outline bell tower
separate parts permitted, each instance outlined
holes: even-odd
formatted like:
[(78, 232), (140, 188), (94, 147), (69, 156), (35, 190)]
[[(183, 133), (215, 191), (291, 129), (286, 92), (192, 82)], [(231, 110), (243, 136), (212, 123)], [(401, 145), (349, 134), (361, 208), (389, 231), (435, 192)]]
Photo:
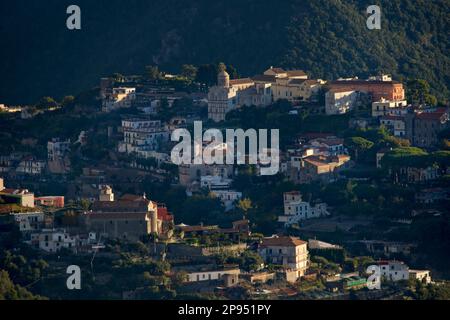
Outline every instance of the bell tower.
[(230, 87), (230, 77), (228, 73), (224, 70), (222, 70), (218, 75), (218, 85), (219, 87), (228, 88)]

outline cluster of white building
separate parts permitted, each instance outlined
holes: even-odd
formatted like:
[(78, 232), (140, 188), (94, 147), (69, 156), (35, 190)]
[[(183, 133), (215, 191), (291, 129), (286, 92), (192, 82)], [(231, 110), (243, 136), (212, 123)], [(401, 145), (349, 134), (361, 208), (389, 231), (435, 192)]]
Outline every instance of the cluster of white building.
[(291, 181), (298, 184), (307, 183), (314, 181), (322, 181), (326, 183), (334, 181), (338, 178), (340, 170), (348, 168), (351, 164), (347, 149), (344, 146), (344, 140), (331, 135), (326, 135), (318, 134), (321, 136), (311, 137), (300, 137), (297, 144), (287, 149), (286, 153), (282, 156), (281, 172), (285, 173)]
[(82, 249), (84, 246), (87, 250), (91, 250), (97, 243), (96, 234), (91, 232), (85, 236), (79, 234), (75, 235), (70, 235), (66, 230), (62, 229), (43, 229), (38, 232), (31, 233), (30, 240), (26, 241), (29, 245), (44, 251), (48, 253), (56, 253), (64, 249), (75, 251)]
[(271, 67), (262, 74), (249, 78), (231, 80), (229, 75), (224, 69), (219, 73), (217, 85), (210, 88), (208, 96), (208, 115), (210, 119), (216, 122), (224, 121), (228, 112), (246, 105), (251, 105), (264, 107), (282, 99), (287, 100), (295, 105), (305, 101), (316, 102), (322, 89), (326, 90), (324, 110), (327, 115), (345, 114), (360, 105), (372, 102), (376, 103), (374, 108), (383, 108), (387, 104), (389, 108), (393, 106), (400, 107), (405, 105), (403, 84), (395, 81), (388, 75), (382, 75), (369, 78), (365, 80), (359, 80), (358, 78), (342, 79), (335, 81), (327, 82), (320, 79), (309, 79), (306, 73), (301, 70), (293, 70), (287, 71), (280, 68)]
[[(58, 138), (54, 138), (47, 142), (47, 159), (39, 159), (32, 155), (21, 153), (13, 153), (6, 156), (0, 156), (0, 172), (6, 173), (14, 171), (19, 174), (30, 175), (39, 175), (44, 174), (48, 169), (48, 172), (57, 174), (60, 173), (67, 173), (70, 169), (70, 160), (68, 156), (71, 148), (71, 140), (62, 140)], [(86, 138), (80, 135), (82, 140)]]

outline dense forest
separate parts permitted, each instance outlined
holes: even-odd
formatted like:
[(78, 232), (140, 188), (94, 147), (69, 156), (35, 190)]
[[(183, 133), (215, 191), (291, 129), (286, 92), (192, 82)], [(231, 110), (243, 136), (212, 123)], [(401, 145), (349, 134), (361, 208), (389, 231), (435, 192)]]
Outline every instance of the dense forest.
[[(73, 2), (66, 0), (17, 0), (3, 2), (0, 14), (0, 70), (2, 74), (0, 86), (0, 102), (9, 104), (32, 103), (46, 95), (58, 98), (96, 86), (100, 77), (114, 73), (142, 73), (146, 65), (159, 65), (160, 69), (178, 73), (182, 64), (199, 64), (223, 62), (234, 65), (242, 76), (252, 75), (272, 65), (305, 69), (311, 76), (328, 79), (353, 75), (364, 76), (382, 71), (393, 74), (398, 79), (419, 78), (429, 81), (434, 94), (442, 100), (448, 100), (450, 87), (449, 70), (450, 60), (448, 35), (450, 0), (297, 0), (280, 2), (263, 0), (230, 0), (224, 1), (192, 0), (188, 1), (168, 0), (80, 0), (76, 3), (81, 7), (82, 31), (69, 31), (66, 27), (66, 8)], [(375, 3), (382, 7), (382, 30), (368, 30), (366, 26), (366, 7)]]

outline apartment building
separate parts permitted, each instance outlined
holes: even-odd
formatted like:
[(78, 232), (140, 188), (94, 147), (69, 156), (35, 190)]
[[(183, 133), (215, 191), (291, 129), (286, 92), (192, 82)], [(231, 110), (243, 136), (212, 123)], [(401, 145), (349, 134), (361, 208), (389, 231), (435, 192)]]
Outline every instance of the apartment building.
[(163, 143), (168, 142), (170, 138), (170, 133), (160, 120), (149, 120), (136, 118), (132, 119), (123, 120), (121, 128), (124, 137), (122, 142), (119, 143), (119, 152), (130, 154), (134, 153), (145, 158), (145, 153), (157, 150), (161, 147)]
[(406, 112), (407, 108), (408, 105), (406, 100), (393, 101), (383, 98), (380, 100), (372, 103), (372, 117), (377, 117), (389, 115), (397, 115), (402, 112)]
[(259, 245), (258, 252), (266, 263), (283, 266), (288, 273), (289, 277), (287, 281), (294, 282), (299, 278), (304, 276), (309, 266), (309, 258), (307, 246), (307, 242), (306, 242), (294, 237), (275, 237), (271, 238), (267, 238), (263, 239), (261, 244)]

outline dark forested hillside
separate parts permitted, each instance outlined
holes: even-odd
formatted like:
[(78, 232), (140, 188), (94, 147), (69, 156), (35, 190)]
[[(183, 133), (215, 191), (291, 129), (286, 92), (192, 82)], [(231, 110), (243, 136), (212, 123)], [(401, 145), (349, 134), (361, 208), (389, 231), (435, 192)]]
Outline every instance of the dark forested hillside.
[[(397, 78), (422, 78), (428, 80), (438, 98), (449, 99), (449, 67), (450, 63), (449, 42), (450, 0), (298, 0), (294, 1), (238, 0), (217, 1), (203, 0), (76, 0), (82, 11), (82, 31), (69, 31), (65, 26), (67, 6), (74, 2), (66, 0), (15, 0), (2, 3), (0, 11), (0, 70), (2, 75), (0, 86), (0, 101), (13, 104), (35, 102), (39, 97), (47, 95), (58, 97), (80, 91), (97, 84), (99, 77), (117, 72), (124, 73), (141, 73), (145, 65), (157, 64), (162, 69), (175, 72), (185, 63), (198, 64), (222, 61), (235, 65), (242, 75), (257, 73), (271, 65), (279, 65), (289, 68), (302, 68), (313, 76), (327, 79), (340, 76), (365, 75), (381, 71), (391, 73)], [(382, 31), (371, 31), (366, 28), (366, 7), (374, 3), (380, 4), (383, 12)]]

